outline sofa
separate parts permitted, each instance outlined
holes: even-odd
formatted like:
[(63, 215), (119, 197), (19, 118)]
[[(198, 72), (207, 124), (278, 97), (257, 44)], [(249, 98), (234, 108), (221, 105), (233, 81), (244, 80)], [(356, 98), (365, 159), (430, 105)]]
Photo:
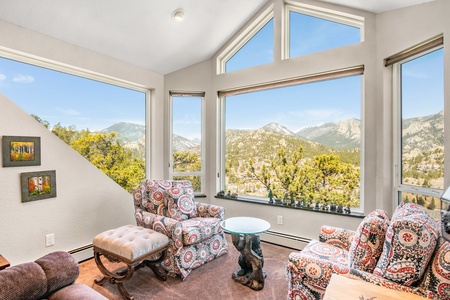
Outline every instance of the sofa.
[(13, 266), (0, 271), (0, 299), (5, 300), (35, 300), (39, 299), (60, 300), (82, 299), (89, 300), (106, 300), (108, 299), (86, 285), (74, 283), (79, 275), (79, 265), (71, 255), (66, 252), (60, 251), (56, 251), (42, 257), (33, 262), (29, 262)]
[(372, 283), (379, 286), (415, 294), (431, 299), (450, 300), (450, 243), (442, 237), (440, 222), (433, 219), (420, 205), (409, 203), (401, 203), (396, 209), (391, 219), (384, 210), (376, 210), (365, 217), (355, 231), (326, 226), (322, 226), (318, 240), (312, 240), (302, 251), (291, 253), (288, 259), (287, 271), (288, 283), (288, 299), (322, 299), (325, 293), (332, 274), (337, 274)]
[(228, 247), (221, 224), (224, 218), (224, 208), (219, 206), (195, 201), (192, 183), (187, 180), (157, 180), (147, 179), (142, 181), (140, 186), (133, 190), (133, 195), (135, 210), (136, 225), (155, 230), (169, 237), (169, 246), (166, 259), (159, 265), (167, 275), (174, 277), (179, 276), (184, 280), (193, 270), (218, 257), (228, 252)]

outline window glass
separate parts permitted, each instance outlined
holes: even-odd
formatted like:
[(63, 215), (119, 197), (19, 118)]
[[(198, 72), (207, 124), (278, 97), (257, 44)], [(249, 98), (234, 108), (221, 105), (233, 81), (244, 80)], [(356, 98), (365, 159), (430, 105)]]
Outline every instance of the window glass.
[(183, 96), (172, 96), (172, 154), (171, 173), (173, 179), (182, 179), (191, 181), (195, 192), (202, 193), (202, 161), (203, 163), (202, 154), (202, 109), (203, 97)]
[(361, 37), (360, 28), (308, 15), (293, 11), (289, 11), (289, 57), (294, 57), (309, 54), (361, 42)]
[(401, 180), (401, 184), (426, 188), (443, 189), (444, 179), (444, 100), (443, 48), (401, 64)]
[(224, 190), (225, 194), (253, 197), (267, 197), (270, 190), (274, 198), (286, 198), (325, 205), (332, 202), (346, 206), (360, 207), (360, 168), (361, 134), (360, 130), (361, 110), (361, 75), (323, 81), (241, 94), (224, 98), (225, 137), (224, 178)]
[(0, 91), (40, 122), (117, 183), (129, 191), (138, 186), (141, 180), (145, 178), (145, 116), (146, 92), (139, 91), (85, 78), (0, 57)]
[(230, 72), (255, 66), (273, 62), (274, 36), (274, 24), (273, 18), (268, 22), (225, 63), (225, 72)]

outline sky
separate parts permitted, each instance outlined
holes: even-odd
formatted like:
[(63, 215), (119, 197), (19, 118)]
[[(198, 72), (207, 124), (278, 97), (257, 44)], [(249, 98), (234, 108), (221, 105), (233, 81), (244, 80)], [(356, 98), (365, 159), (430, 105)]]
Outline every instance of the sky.
[(77, 129), (87, 129), (94, 131), (104, 129), (118, 122), (127, 122), (145, 125), (145, 93), (124, 88), (39, 67), (3, 58), (0, 58), (0, 92), (12, 100), (28, 113), (36, 115), (49, 122), (51, 128), (59, 122), (65, 127), (75, 125)]
[[(36, 115), (54, 125), (59, 122), (64, 126), (75, 125), (77, 129), (101, 130), (119, 122), (127, 122), (145, 125), (145, 96), (143, 92), (135, 91), (2, 58), (0, 58), (0, 91), (15, 102), (28, 113)], [(354, 118), (361, 119), (361, 106), (362, 76), (354, 76), (343, 78), (272, 90), (256, 92), (228, 97), (226, 101), (226, 129), (256, 129), (264, 126), (271, 122), (276, 122), (295, 132), (305, 127)], [(439, 50), (431, 54), (404, 64), (402, 68), (403, 84), (402, 90), (403, 100), (402, 112), (404, 118), (422, 116), (437, 113), (443, 109), (443, 51)], [(295, 13), (290, 13), (291, 23), (290, 56), (306, 55), (322, 50), (360, 42), (360, 29)], [(226, 63), (227, 72), (262, 64), (271, 63), (273, 59), (273, 20), (271, 20)], [(180, 99), (174, 107), (173, 123), (174, 133), (190, 139), (201, 139), (201, 105), (198, 99)]]

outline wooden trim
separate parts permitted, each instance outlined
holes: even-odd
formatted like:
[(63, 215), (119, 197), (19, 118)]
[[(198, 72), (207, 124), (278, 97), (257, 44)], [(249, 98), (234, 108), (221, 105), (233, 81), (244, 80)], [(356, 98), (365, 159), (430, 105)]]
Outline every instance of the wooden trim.
[(442, 35), (410, 48), (406, 50), (391, 56), (385, 59), (385, 66), (389, 66), (398, 62), (419, 54), (427, 51), (432, 49), (436, 47), (443, 46), (444, 42), (444, 38)]

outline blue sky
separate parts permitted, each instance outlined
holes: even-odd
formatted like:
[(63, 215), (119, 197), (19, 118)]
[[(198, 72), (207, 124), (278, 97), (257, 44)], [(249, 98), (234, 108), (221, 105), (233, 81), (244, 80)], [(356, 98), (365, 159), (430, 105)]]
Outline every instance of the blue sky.
[[(35, 114), (54, 125), (59, 122), (64, 126), (74, 125), (79, 129), (101, 130), (118, 122), (128, 122), (144, 125), (145, 115), (145, 94), (143, 93), (26, 64), (0, 58), (0, 91), (30, 114)], [(352, 118), (360, 118), (361, 103), (361, 76), (350, 77), (292, 87), (232, 96), (227, 98), (227, 128), (238, 129), (257, 129), (271, 122), (277, 122), (296, 132), (305, 127)], [(424, 58), (417, 59), (404, 65), (403, 70), (403, 101), (403, 118), (422, 116), (436, 113), (443, 109), (443, 51), (440, 50)], [(314, 52), (358, 42), (359, 29), (302, 15), (293, 12), (291, 34), (296, 37), (290, 40), (291, 56), (304, 55)], [(269, 21), (227, 64), (227, 71), (273, 62), (273, 21)], [(174, 132), (190, 139), (200, 138), (200, 106), (185, 98), (179, 101), (174, 112)]]
[(27, 112), (36, 115), (50, 123), (51, 127), (59, 122), (64, 126), (74, 125), (79, 129), (89, 129), (93, 131), (104, 129), (118, 122), (127, 122), (145, 125), (145, 93), (91, 80), (6, 59), (0, 57), (0, 92), (4, 94)]

